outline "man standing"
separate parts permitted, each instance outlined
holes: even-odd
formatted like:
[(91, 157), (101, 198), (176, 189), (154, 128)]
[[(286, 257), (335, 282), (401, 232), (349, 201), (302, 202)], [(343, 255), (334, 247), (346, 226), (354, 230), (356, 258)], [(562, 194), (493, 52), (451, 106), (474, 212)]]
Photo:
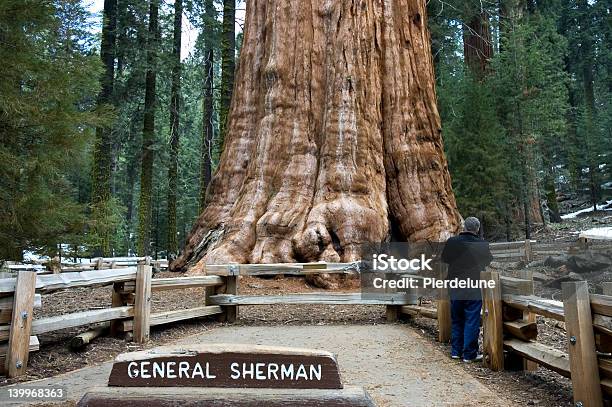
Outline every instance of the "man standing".
[[(451, 358), (456, 359), (463, 358), (464, 363), (482, 360), (482, 355), (478, 353), (478, 342), (480, 330), (480, 317), (482, 305), (481, 293), (479, 288), (450, 288), (452, 329), (451, 334)], [(480, 221), (474, 217), (468, 217), (464, 222), (464, 231), (457, 236), (452, 237), (447, 241), (442, 254), (442, 261), (448, 265), (448, 279), (471, 280), (475, 282), (480, 281), (480, 274), (491, 261), (492, 257), (489, 247), (489, 243), (478, 236)]]

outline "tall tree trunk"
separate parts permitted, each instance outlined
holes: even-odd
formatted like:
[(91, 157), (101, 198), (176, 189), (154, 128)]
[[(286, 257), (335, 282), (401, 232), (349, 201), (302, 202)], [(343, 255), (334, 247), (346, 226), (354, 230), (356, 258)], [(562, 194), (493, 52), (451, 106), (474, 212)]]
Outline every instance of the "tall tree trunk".
[[(538, 186), (534, 164), (535, 160), (533, 148), (534, 140), (524, 128), (523, 101), (517, 98), (514, 102), (514, 118), (511, 118), (510, 126), (512, 130), (512, 143), (514, 143), (518, 159), (520, 178), (520, 184), (517, 188), (520, 196), (516, 198), (516, 209), (513, 213), (516, 220), (524, 224), (525, 237), (530, 239), (533, 224), (543, 224), (543, 220)], [(524, 17), (526, 5), (523, 0), (503, 0), (501, 12), (503, 24), (500, 28), (500, 37), (505, 38), (517, 28)], [(515, 55), (513, 59), (515, 73), (525, 68), (525, 61), (518, 60)], [(515, 76), (516, 86), (524, 89), (525, 85), (522, 81), (522, 75)]]
[(158, 27), (158, 12), (159, 0), (150, 0), (149, 21), (147, 48), (147, 66), (145, 82), (145, 100), (143, 126), (140, 190), (139, 207), (139, 225), (137, 249), (140, 256), (148, 255), (150, 250), (151, 230), (151, 217), (152, 213), (151, 202), (153, 166), (155, 145), (155, 120), (156, 98), (156, 73), (157, 45), (159, 32)]
[(390, 238), (391, 224), (403, 240), (418, 241), (444, 239), (459, 228), (460, 223), (442, 144), (440, 120), (437, 109), (431, 53), (424, 0), (396, 0), (351, 2), (304, 0), (247, 1), (244, 38), (229, 117), (226, 147), (210, 186), (208, 203), (189, 236), (184, 252), (172, 265), (173, 270), (192, 268), (194, 272), (201, 272), (207, 263), (248, 262), (258, 263), (304, 261), (350, 261), (360, 258), (360, 244), (367, 242), (379, 242)]
[(549, 173), (545, 176), (545, 189), (548, 208), (549, 212), (550, 222), (553, 223), (559, 223), (563, 220), (560, 215), (558, 202), (557, 199), (557, 194), (553, 177), (554, 177), (554, 168), (549, 167), (548, 170)]
[(595, 116), (594, 73), (594, 53), (592, 39), (590, 33), (590, 29), (592, 25), (592, 19), (589, 5), (587, 0), (577, 0), (579, 16), (579, 23), (582, 31), (580, 39), (580, 62), (582, 65), (582, 80), (584, 93), (585, 115), (585, 136), (584, 145), (588, 168), (589, 184), (591, 202), (594, 211), (597, 211), (597, 203), (599, 196), (599, 179), (598, 175), (599, 169), (596, 151), (596, 134), (598, 130), (594, 124)]
[(128, 16), (128, 0), (118, 0), (117, 11), (116, 55), (117, 61), (117, 72), (116, 72), (118, 80), (122, 76), (125, 66), (127, 35), (127, 31), (128, 27), (126, 23)]
[(214, 99), (213, 95), (214, 63), (214, 26), (216, 19), (216, 12), (214, 6), (213, 0), (205, 0), (205, 5), (203, 37), (205, 42), (203, 72), (204, 76), (202, 108), (203, 112), (202, 124), (200, 176), (200, 185), (199, 206), (200, 212), (204, 211), (206, 198), (206, 191), (212, 176), (212, 167), (213, 149), (214, 127), (213, 119), (214, 109)]
[(181, 54), (182, 8), (182, 0), (175, 0), (174, 8), (173, 57), (170, 109), (170, 152), (168, 174), (167, 217), (167, 256), (169, 260), (175, 258), (178, 253), (177, 228), (177, 214), (178, 162), (180, 135), (180, 102), (181, 80)]
[[(96, 140), (94, 154), (92, 189), (92, 203), (95, 210), (102, 216), (106, 211), (104, 210), (111, 197), (112, 159), (112, 135), (110, 126), (96, 127)], [(104, 69), (101, 79), (101, 89), (97, 99), (97, 106), (109, 105), (113, 103), (115, 53), (117, 10), (117, 0), (105, 0), (104, 5), (101, 50), (101, 58)], [(96, 250), (101, 255), (110, 255), (110, 237), (107, 230), (103, 230), (99, 246)]]
[(490, 26), (488, 13), (483, 10), (473, 16), (470, 21), (465, 23), (463, 27), (464, 58), (467, 65), (478, 79), (482, 79), (486, 74), (490, 61), (493, 56), (493, 46)]
[(219, 114), (220, 129), (217, 150), (218, 151), (217, 158), (221, 155), (225, 144), (224, 142), (228, 127), (228, 117), (234, 84), (235, 70), (235, 8), (236, 0), (223, 0), (223, 15), (221, 39), (221, 100)]

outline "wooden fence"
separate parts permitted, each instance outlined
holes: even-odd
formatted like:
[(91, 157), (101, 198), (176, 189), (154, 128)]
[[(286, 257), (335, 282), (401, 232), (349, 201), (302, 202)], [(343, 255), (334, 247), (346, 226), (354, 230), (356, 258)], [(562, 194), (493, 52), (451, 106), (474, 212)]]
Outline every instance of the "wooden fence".
[[(591, 248), (609, 247), (609, 241), (580, 238), (574, 241), (540, 242), (533, 240), (528, 240), (508, 242), (498, 242), (490, 244), (492, 254), (495, 262), (528, 262), (550, 256), (573, 252)], [(133, 267), (144, 262), (151, 265), (158, 270), (168, 270), (168, 259), (153, 260), (149, 257), (114, 257), (112, 258), (92, 258), (90, 262), (72, 263), (62, 263), (55, 272), (66, 272), (109, 269), (118, 269), (128, 267)], [(32, 270), (40, 274), (49, 274), (54, 272), (41, 264), (30, 264), (11, 262), (7, 262), (4, 267), (10, 271), (17, 272), (23, 270)], [(260, 270), (252, 269), (250, 275), (267, 274), (266, 270), (278, 269), (278, 265), (260, 265)], [(316, 263), (295, 263), (296, 267), (308, 264), (316, 268)], [(342, 263), (327, 263), (333, 267)], [(290, 269), (285, 274), (292, 274)]]
[(63, 272), (85, 271), (92, 270), (119, 269), (129, 267), (134, 267), (140, 264), (147, 264), (160, 271), (168, 269), (168, 263), (167, 259), (154, 260), (149, 257), (117, 257), (113, 258), (94, 258), (87, 262), (75, 263), (66, 263), (56, 264), (51, 261), (46, 263), (48, 266), (38, 263), (25, 263), (8, 261), (2, 267), (9, 272), (30, 271), (34, 271), (38, 274), (55, 274)]
[[(45, 275), (37, 275), (35, 271), (20, 271), (16, 278), (0, 279), (0, 368), (7, 376), (12, 377), (25, 373), (29, 352), (38, 350), (39, 343), (36, 335), (60, 330), (110, 321), (111, 333), (133, 330), (134, 341), (142, 343), (148, 339), (150, 327), (183, 320), (226, 313), (222, 306), (209, 304), (203, 297), (203, 306), (195, 308), (151, 313), (151, 292), (173, 289), (182, 289), (200, 287), (211, 289), (229, 286), (226, 277), (212, 276), (184, 277), (152, 279), (152, 265), (140, 265), (118, 269), (96, 270)], [(56, 316), (33, 319), (33, 309), (41, 306), (41, 296), (59, 290), (83, 287), (92, 287), (113, 285), (111, 308), (90, 310)]]
[[(416, 305), (408, 299), (393, 296), (381, 299), (363, 298), (360, 293), (319, 293), (258, 296), (238, 294), (238, 275), (304, 275), (310, 273), (353, 273), (359, 270), (359, 263), (294, 263), (286, 264), (207, 265), (205, 276), (152, 279), (152, 266), (143, 264), (133, 267), (39, 275), (34, 271), (20, 271), (17, 278), (0, 279), (0, 360), (0, 370), (4, 365), (7, 376), (16, 376), (25, 373), (29, 352), (39, 349), (37, 335), (57, 330), (110, 321), (111, 334), (132, 331), (134, 340), (140, 343), (148, 341), (150, 326), (213, 315), (224, 321), (236, 321), (239, 306), (274, 304), (351, 304), (386, 305), (388, 320), (394, 320), (399, 316), (436, 318), (440, 342), (450, 341), (450, 302), (447, 291), (440, 289), (436, 309)], [(612, 396), (612, 359), (607, 358), (612, 352), (612, 284), (605, 284), (605, 295), (589, 294), (586, 282), (563, 282), (563, 303), (534, 296), (533, 279), (529, 271), (523, 271), (519, 278), (503, 276), (496, 272), (485, 272), (481, 278), (496, 281), (495, 288), (483, 290), (484, 364), (493, 370), (519, 366), (530, 371), (538, 364), (572, 379), (576, 406), (601, 406), (604, 395)], [(32, 319), (33, 308), (41, 306), (41, 296), (56, 290), (112, 284), (112, 307), (38, 319)], [(151, 292), (195, 287), (206, 287), (202, 306), (186, 310), (151, 313)], [(567, 352), (560, 351), (537, 341), (537, 314), (564, 322), (567, 334)], [(534, 245), (533, 241), (493, 244), (493, 252), (509, 258), (512, 250), (531, 260), (547, 247)], [(574, 244), (554, 250), (574, 250)]]
[(538, 242), (534, 240), (528, 240), (509, 242), (501, 242), (491, 243), (490, 246), (494, 261), (501, 262), (516, 262), (521, 261), (527, 263), (536, 260), (544, 259), (549, 256), (557, 256), (566, 253), (572, 253), (589, 249), (597, 249), (605, 247), (610, 247), (610, 241), (581, 238), (574, 241)]
[[(0, 370), (11, 378), (25, 373), (29, 353), (39, 349), (38, 335), (54, 331), (100, 323), (109, 322), (111, 335), (132, 331), (134, 342), (143, 343), (148, 340), (151, 327), (164, 324), (208, 316), (217, 316), (222, 321), (232, 322), (236, 320), (239, 306), (270, 304), (346, 304), (387, 305), (389, 318), (396, 319), (400, 306), (409, 302), (394, 297), (378, 300), (361, 298), (361, 293), (329, 293), (289, 294), (278, 296), (252, 296), (238, 295), (238, 275), (304, 275), (310, 273), (352, 273), (358, 270), (358, 263), (296, 263), (283, 264), (207, 265), (207, 275), (188, 277), (152, 278), (152, 266), (143, 264), (131, 267), (40, 275), (30, 270), (20, 270), (16, 278), (0, 279)], [(56, 316), (33, 319), (33, 309), (41, 306), (43, 295), (59, 290), (112, 285), (112, 300), (110, 308), (90, 310)], [(169, 290), (186, 289), (204, 287), (203, 305), (195, 308), (158, 312), (151, 312), (151, 293)]]

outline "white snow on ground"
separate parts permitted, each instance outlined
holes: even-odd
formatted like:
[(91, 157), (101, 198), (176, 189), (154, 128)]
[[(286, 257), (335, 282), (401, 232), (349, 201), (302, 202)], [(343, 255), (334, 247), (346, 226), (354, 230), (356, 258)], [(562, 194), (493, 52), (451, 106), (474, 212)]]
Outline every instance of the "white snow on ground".
[(595, 228), (587, 230), (580, 232), (579, 237), (582, 237), (590, 239), (597, 239), (612, 240), (612, 227), (603, 227), (599, 228)]
[(47, 261), (51, 259), (47, 256), (45, 256), (39, 255), (32, 251), (24, 251), (23, 254), (23, 261), (26, 262)]
[[(575, 218), (579, 215), (585, 213), (592, 212), (594, 207), (590, 206), (589, 208), (584, 209), (571, 213), (564, 215), (561, 216), (562, 219), (571, 219)], [(606, 204), (598, 205), (597, 206), (597, 210), (608, 211), (612, 211), (612, 208), (603, 209), (607, 206), (611, 204), (612, 204), (612, 200), (606, 202)]]

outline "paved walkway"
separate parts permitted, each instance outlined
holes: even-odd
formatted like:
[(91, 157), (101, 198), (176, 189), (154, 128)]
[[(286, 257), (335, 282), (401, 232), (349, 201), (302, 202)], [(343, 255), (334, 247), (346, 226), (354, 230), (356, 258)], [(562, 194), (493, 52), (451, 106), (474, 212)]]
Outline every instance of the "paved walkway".
[[(459, 362), (452, 361), (431, 343), (405, 325), (293, 326), (260, 327), (252, 326), (222, 327), (183, 339), (178, 344), (201, 343), (242, 343), (302, 347), (328, 350), (337, 354), (343, 383), (365, 387), (379, 407), (392, 406), (402, 407), (413, 406), (472, 406), (487, 407), (511, 405), (479, 382), (459, 366)], [(111, 366), (110, 362), (101, 365), (89, 367), (51, 378), (29, 383), (40, 385), (67, 385), (70, 399), (77, 400), (91, 387), (106, 385)]]

